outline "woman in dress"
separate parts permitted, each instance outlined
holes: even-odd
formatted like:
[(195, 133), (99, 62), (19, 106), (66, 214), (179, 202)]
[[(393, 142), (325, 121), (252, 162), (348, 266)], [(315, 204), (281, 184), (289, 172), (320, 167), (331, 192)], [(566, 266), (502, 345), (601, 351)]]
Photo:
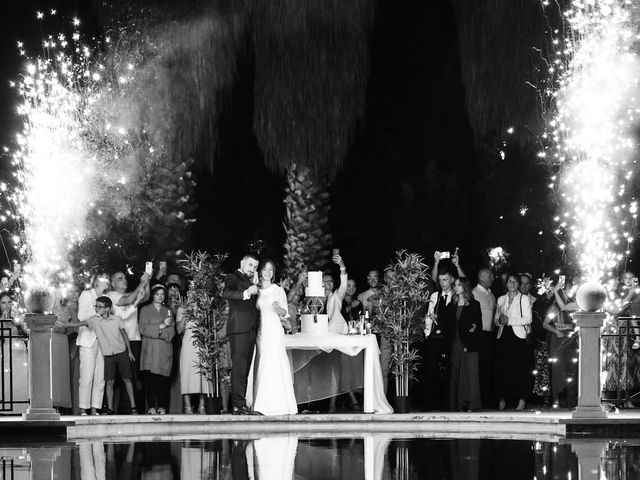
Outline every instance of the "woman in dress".
[[(170, 378), (170, 413), (181, 413), (183, 410), (183, 401), (184, 397), (181, 394), (181, 371), (180, 366), (181, 352), (183, 341), (182, 331), (177, 331), (172, 343), (173, 353), (173, 363)], [(166, 283), (166, 297), (167, 299), (165, 303), (171, 312), (177, 328), (177, 319), (178, 311), (182, 303), (182, 296), (180, 286), (176, 283)]]
[(184, 413), (189, 414), (194, 413), (191, 401), (192, 395), (198, 395), (198, 413), (205, 414), (205, 394), (210, 393), (210, 391), (207, 378), (200, 373), (197, 366), (198, 358), (197, 353), (197, 349), (193, 342), (193, 322), (186, 319), (184, 312), (184, 307), (180, 307), (177, 312), (176, 321), (176, 329), (178, 334), (183, 334), (181, 347), (179, 356), (180, 360), (179, 363), (180, 391), (183, 396), (184, 404)]
[(518, 399), (517, 411), (525, 410), (525, 399), (531, 391), (531, 378), (532, 354), (526, 340), (532, 318), (532, 313), (529, 298), (519, 292), (520, 281), (518, 275), (508, 275), (506, 280), (507, 294), (498, 298), (494, 322), (498, 329), (496, 347), (496, 383), (500, 411), (505, 409), (507, 400)]
[(260, 290), (257, 302), (257, 307), (260, 314), (260, 323), (256, 341), (256, 350), (249, 377), (249, 385), (253, 386), (247, 390), (247, 401), (252, 404), (252, 409), (266, 415), (292, 415), (298, 412), (293, 386), (291, 367), (284, 343), (285, 335), (284, 329), (290, 330), (289, 316), (287, 308), (287, 297), (283, 289), (273, 282), (275, 275), (275, 267), (272, 261), (265, 261), (259, 270)]
[(169, 404), (170, 378), (173, 356), (172, 341), (175, 335), (175, 327), (171, 311), (163, 305), (165, 298), (165, 286), (156, 284), (151, 290), (152, 302), (141, 309), (139, 319), (139, 330), (142, 338), (141, 355), (141, 371), (145, 372), (147, 402), (149, 407), (148, 414), (166, 414)]
[[(339, 365), (331, 364), (331, 375), (335, 386), (336, 394), (330, 398), (329, 413), (336, 413), (337, 396), (342, 393), (349, 392), (352, 410), (360, 410), (360, 406), (354, 392), (356, 388), (362, 386), (362, 359), (358, 356), (352, 357), (336, 351), (330, 353), (332, 359), (339, 363)], [(340, 285), (334, 292), (334, 283), (332, 275), (326, 273), (323, 277), (323, 285), (325, 289), (326, 309), (328, 316), (328, 327), (329, 333), (348, 334), (348, 325), (341, 312), (343, 303), (347, 293), (348, 283), (348, 276), (345, 264), (341, 256), (337, 254), (332, 257), (333, 262), (340, 267)]]
[(478, 361), (478, 348), (480, 340), (479, 336), (482, 329), (482, 319), (480, 305), (473, 297), (471, 290), (471, 282), (465, 278), (455, 279), (453, 301), (456, 308), (448, 311), (455, 316), (449, 320), (450, 324), (455, 326), (454, 338), (452, 342), (450, 360), (451, 364), (450, 387), (450, 410), (455, 411), (475, 411), (480, 409), (480, 395)]

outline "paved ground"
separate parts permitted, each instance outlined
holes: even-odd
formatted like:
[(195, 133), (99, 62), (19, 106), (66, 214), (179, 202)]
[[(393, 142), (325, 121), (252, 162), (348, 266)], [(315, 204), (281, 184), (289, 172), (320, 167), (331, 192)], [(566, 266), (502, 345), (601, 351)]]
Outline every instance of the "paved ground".
[(571, 418), (571, 412), (554, 410), (516, 412), (494, 411), (465, 413), (440, 412), (380, 415), (349, 413), (262, 417), (256, 416), (204, 415), (72, 416), (63, 416), (60, 422), (25, 422), (19, 417), (0, 417), (0, 431), (5, 435), (15, 435), (25, 432), (64, 435), (70, 440), (98, 438), (105, 439), (130, 438), (155, 438), (169, 436), (217, 435), (222, 437), (254, 435), (259, 436), (282, 433), (325, 436), (330, 435), (356, 436), (365, 433), (393, 434), (394, 436), (473, 437), (538, 439), (545, 440), (569, 437), (598, 437), (602, 438), (625, 437), (640, 438), (640, 410), (630, 410), (610, 413), (608, 419), (588, 420)]

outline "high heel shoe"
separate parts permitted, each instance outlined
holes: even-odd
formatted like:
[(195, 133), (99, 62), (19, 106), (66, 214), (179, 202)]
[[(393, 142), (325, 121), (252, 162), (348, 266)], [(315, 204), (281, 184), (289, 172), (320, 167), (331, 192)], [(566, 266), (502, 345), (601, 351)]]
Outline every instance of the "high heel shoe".
[(188, 415), (192, 415), (194, 412), (193, 413), (193, 408), (190, 406), (185, 406), (184, 412)]
[(198, 413), (201, 415), (205, 415), (206, 414), (206, 410), (204, 405), (199, 405), (198, 409)]
[(516, 408), (516, 411), (522, 411), (525, 409), (526, 405), (526, 403), (524, 399), (520, 399), (518, 404)]
[(505, 400), (501, 399), (499, 402), (499, 410), (504, 410), (506, 408), (506, 404)]

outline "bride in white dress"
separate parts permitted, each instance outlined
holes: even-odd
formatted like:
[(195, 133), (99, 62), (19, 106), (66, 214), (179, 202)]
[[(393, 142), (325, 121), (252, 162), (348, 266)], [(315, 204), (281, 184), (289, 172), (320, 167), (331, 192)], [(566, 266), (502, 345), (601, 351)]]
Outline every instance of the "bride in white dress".
[(249, 375), (247, 392), (246, 396), (247, 402), (256, 411), (266, 415), (285, 415), (298, 413), (294, 391), (290, 364), (284, 343), (285, 337), (283, 326), (289, 326), (286, 294), (282, 288), (272, 282), (275, 274), (275, 269), (272, 262), (266, 260), (259, 272), (261, 286), (257, 302), (260, 315), (260, 324), (256, 340), (256, 350)]

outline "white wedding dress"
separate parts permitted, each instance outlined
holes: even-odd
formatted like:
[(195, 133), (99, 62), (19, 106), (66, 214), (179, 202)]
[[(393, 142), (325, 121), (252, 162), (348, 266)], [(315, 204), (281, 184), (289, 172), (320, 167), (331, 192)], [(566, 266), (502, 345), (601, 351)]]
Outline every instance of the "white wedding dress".
[(272, 304), (276, 301), (282, 308), (287, 309), (287, 300), (285, 292), (280, 286), (273, 284), (268, 287), (260, 290), (257, 302), (257, 306), (260, 313), (260, 324), (256, 340), (256, 348), (248, 379), (246, 401), (253, 409), (266, 415), (280, 415), (297, 414), (298, 411), (294, 392), (291, 368), (284, 341), (285, 335), (280, 319)]

